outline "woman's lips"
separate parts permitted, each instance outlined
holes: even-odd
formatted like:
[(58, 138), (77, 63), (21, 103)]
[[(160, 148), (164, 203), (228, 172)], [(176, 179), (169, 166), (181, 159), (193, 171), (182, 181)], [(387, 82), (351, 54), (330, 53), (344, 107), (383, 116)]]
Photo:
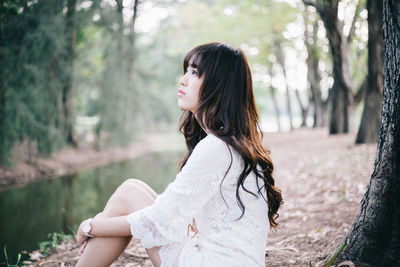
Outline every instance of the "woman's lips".
[(185, 93), (181, 90), (179, 90), (177, 94), (178, 96), (185, 95)]

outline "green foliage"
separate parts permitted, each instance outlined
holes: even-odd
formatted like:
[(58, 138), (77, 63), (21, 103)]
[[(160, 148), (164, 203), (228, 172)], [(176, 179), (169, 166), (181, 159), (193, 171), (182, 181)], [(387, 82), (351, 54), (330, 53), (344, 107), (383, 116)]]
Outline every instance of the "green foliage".
[(17, 262), (14, 264), (11, 263), (11, 261), (8, 256), (6, 247), (5, 245), (3, 250), (4, 256), (6, 261), (4, 262), (0, 262), (0, 265), (4, 265), (8, 267), (14, 267), (23, 266), (22, 262), (21, 264), (20, 262), (21, 258), (21, 254), (19, 253), (17, 257)]
[(59, 233), (53, 232), (55, 233), (49, 233), (48, 236), (48, 240), (40, 242), (39, 244), (39, 248), (42, 254), (45, 255), (49, 254), (52, 251), (60, 244), (61, 244), (64, 239), (69, 235), (64, 234), (63, 232)]
[(0, 164), (6, 164), (10, 162), (9, 151), (14, 145), (26, 140), (35, 145), (34, 149), (29, 150), (29, 154), (36, 152), (40, 155), (48, 155), (53, 151), (63, 146), (65, 138), (63, 136), (62, 121), (60, 117), (62, 82), (64, 74), (62, 66), (64, 61), (63, 56), (65, 49), (64, 34), (57, 29), (62, 28), (63, 20), (62, 5), (42, 1), (28, 5), (22, 0), (16, 13), (12, 6), (3, 6), (5, 13), (1, 17), (2, 33), (0, 37), (0, 47), (3, 60), (8, 63), (2, 66), (0, 84), (4, 112), (4, 116), (0, 116), (1, 129), (0, 134), (0, 149), (1, 153)]

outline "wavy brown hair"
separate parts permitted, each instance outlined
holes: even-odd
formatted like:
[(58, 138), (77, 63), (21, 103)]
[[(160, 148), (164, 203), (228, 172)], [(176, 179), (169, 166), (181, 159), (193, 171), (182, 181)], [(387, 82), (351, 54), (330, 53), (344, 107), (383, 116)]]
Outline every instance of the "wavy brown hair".
[[(262, 133), (259, 126), (259, 117), (253, 94), (252, 79), (251, 74), (245, 54), (240, 50), (223, 43), (209, 43), (194, 47), (185, 57), (183, 64), (184, 73), (189, 65), (198, 70), (199, 77), (204, 76), (204, 80), (199, 92), (199, 101), (196, 115), (189, 111), (185, 111), (182, 115), (180, 129), (184, 136), (188, 150), (181, 163), (181, 168), (185, 165), (197, 143), (207, 135), (203, 128), (211, 132), (236, 150), (244, 160), (244, 167), (238, 178), (236, 192), (236, 197), (238, 204), (242, 211), (241, 218), (245, 211), (245, 207), (240, 197), (239, 188), (255, 196), (258, 196), (244, 187), (244, 182), (251, 172), (255, 172), (258, 192), (268, 203), (268, 216), (271, 227), (276, 229), (277, 225), (278, 210), (282, 203), (281, 191), (275, 185), (273, 174), (273, 164), (269, 156), (269, 152), (262, 147)], [(261, 192), (264, 187), (267, 193), (267, 199)], [(259, 180), (265, 181), (260, 187)]]

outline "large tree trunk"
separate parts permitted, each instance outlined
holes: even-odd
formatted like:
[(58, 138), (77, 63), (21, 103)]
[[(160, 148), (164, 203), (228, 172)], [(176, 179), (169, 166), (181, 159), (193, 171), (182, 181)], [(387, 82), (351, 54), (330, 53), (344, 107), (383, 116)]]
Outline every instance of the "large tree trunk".
[(367, 0), (368, 18), (368, 77), (367, 90), (365, 95), (364, 106), (361, 122), (356, 139), (356, 143), (368, 143), (377, 142), (378, 138), (378, 133), (380, 121), (380, 115), (383, 86), (383, 46), (382, 20), (383, 0)]
[(340, 259), (366, 263), (376, 266), (400, 266), (400, 158), (400, 58), (400, 2), (396, 0), (384, 0), (383, 8), (384, 58), (384, 87), (382, 111), (382, 121), (380, 129), (377, 153), (373, 173), (365, 195), (362, 200), (360, 210), (355, 219), (351, 230), (346, 238), (347, 246), (340, 255)]
[(65, 76), (64, 80), (62, 98), (63, 113), (64, 123), (64, 130), (67, 142), (68, 144), (76, 145), (76, 141), (74, 137), (73, 127), (74, 125), (73, 102), (73, 71), (74, 55), (76, 35), (75, 22), (75, 16), (76, 0), (67, 0), (66, 27), (66, 56), (64, 62), (63, 71)]

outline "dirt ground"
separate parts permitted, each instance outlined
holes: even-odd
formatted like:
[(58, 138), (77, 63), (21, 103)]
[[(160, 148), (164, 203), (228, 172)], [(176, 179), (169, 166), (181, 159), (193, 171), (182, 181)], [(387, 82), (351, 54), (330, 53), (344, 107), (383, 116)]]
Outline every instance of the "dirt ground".
[[(285, 203), (280, 211), (278, 231), (269, 233), (266, 255), (266, 266), (324, 266), (327, 259), (343, 241), (344, 236), (348, 232), (373, 169), (373, 163), (375, 159), (376, 144), (362, 145), (354, 145), (354, 134), (329, 136), (326, 129), (318, 130), (305, 129), (287, 133), (265, 134), (264, 138), (265, 144), (271, 149), (271, 157), (275, 165), (275, 172), (276, 184), (282, 189)], [(67, 240), (57, 248), (54, 253), (38, 261), (33, 262), (30, 266), (74, 266), (78, 258), (77, 246), (73, 241)], [(152, 266), (139, 242), (135, 239), (125, 252), (112, 266)]]

